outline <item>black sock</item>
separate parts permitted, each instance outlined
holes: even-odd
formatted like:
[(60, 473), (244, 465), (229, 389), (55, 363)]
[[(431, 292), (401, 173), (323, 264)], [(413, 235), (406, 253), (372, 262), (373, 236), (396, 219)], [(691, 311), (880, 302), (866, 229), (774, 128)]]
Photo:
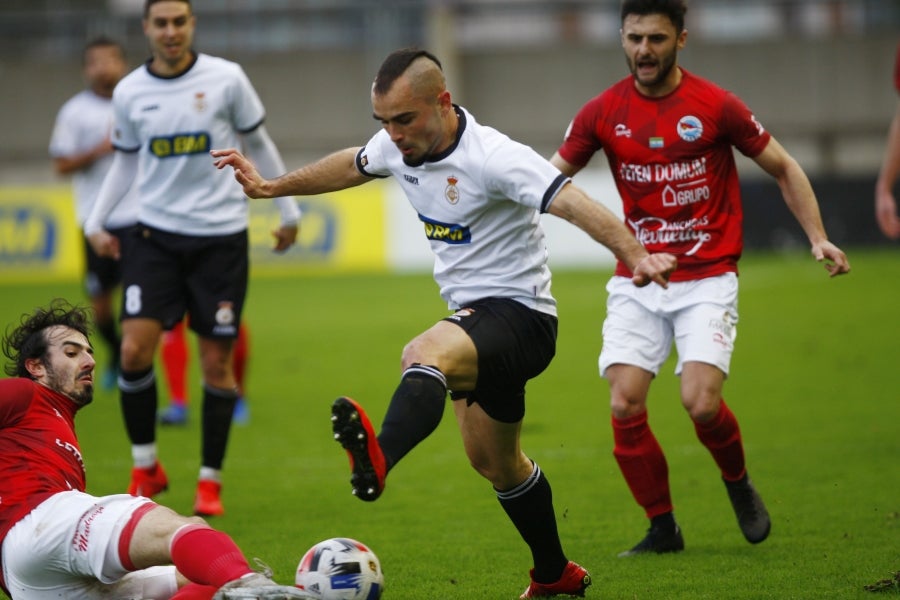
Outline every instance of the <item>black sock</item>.
[(94, 324), (96, 329), (110, 349), (110, 368), (118, 368), (120, 361), (121, 340), (114, 319)]
[(203, 388), (202, 411), (202, 466), (220, 470), (223, 464), (235, 406), (238, 396), (237, 391), (213, 388), (204, 384)]
[(498, 499), (509, 517), (532, 552), (534, 567), (533, 580), (542, 583), (554, 583), (560, 579), (568, 561), (561, 547), (552, 500), (552, 491), (548, 481), (535, 462), (532, 474), (522, 483), (510, 490), (504, 491), (496, 490)]
[(152, 367), (145, 370), (133, 372), (123, 371), (119, 375), (120, 403), (122, 412), (129, 439), (132, 444), (148, 444), (155, 442), (157, 403), (157, 392), (154, 372)]
[(414, 364), (404, 371), (399, 385), (393, 395), (382, 424), (381, 430), (378, 436), (378, 441), (386, 460), (388, 470), (419, 443), (435, 430), (442, 418), (447, 390), (446, 380), (443, 374), (435, 367)]

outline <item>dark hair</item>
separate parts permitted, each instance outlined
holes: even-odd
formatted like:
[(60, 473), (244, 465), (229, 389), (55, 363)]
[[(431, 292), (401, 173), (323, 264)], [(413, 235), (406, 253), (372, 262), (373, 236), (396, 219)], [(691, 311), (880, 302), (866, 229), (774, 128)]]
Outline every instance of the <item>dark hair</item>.
[[(144, 18), (147, 18), (149, 14), (150, 8), (153, 4), (164, 1), (173, 1), (171, 0), (145, 0), (144, 10), (143, 14)], [(189, 6), (189, 9), (191, 4), (190, 0), (173, 0), (175, 1), (179, 1), (183, 2)]]
[(378, 96), (382, 96), (388, 92), (393, 84), (409, 67), (417, 58), (424, 57), (436, 64), (438, 68), (442, 70), (442, 66), (439, 60), (432, 54), (425, 50), (414, 47), (407, 47), (393, 52), (384, 60), (376, 76), (373, 88), (373, 92)]
[(9, 327), (2, 341), (2, 352), (12, 362), (5, 366), (5, 373), (12, 377), (31, 377), (25, 366), (25, 360), (44, 357), (48, 348), (48, 341), (44, 330), (56, 326), (64, 326), (75, 330), (88, 337), (91, 331), (91, 314), (87, 308), (72, 305), (63, 299), (54, 299), (47, 308), (39, 307), (32, 313), (22, 315), (19, 325), (10, 331)]
[(82, 63), (86, 62), (87, 55), (89, 51), (95, 48), (111, 47), (117, 49), (124, 61), (125, 55), (125, 50), (122, 44), (115, 40), (109, 37), (101, 35), (92, 39), (85, 44), (82, 53)]
[(628, 15), (642, 15), (661, 14), (667, 16), (674, 25), (679, 34), (684, 30), (684, 18), (687, 11), (686, 0), (623, 0), (621, 7), (621, 20), (623, 23)]

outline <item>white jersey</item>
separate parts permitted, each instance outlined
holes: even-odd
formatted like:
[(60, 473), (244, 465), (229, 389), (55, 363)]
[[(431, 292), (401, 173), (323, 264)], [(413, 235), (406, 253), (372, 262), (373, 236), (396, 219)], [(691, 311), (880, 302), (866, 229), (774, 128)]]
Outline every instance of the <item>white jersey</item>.
[(569, 179), (532, 149), (511, 139), (492, 128), (480, 125), (464, 108), (456, 107), (460, 122), (455, 143), (443, 153), (416, 167), (405, 165), (400, 152), (384, 130), (379, 131), (357, 155), (357, 168), (365, 175), (380, 177), (395, 176), (424, 225), (424, 231), (435, 257), (434, 277), (450, 309), (457, 309), (476, 300), (491, 297), (511, 298), (541, 312), (556, 315), (556, 303), (550, 291), (551, 275), (547, 264), (548, 254), (540, 217)]
[(234, 178), (216, 170), (208, 151), (213, 148), (241, 147), (239, 133), (252, 131), (261, 125), (265, 117), (263, 104), (242, 68), (236, 63), (201, 53), (189, 69), (176, 77), (166, 78), (152, 74), (146, 64), (127, 75), (115, 89), (113, 99), (115, 117), (113, 142), (117, 149), (127, 152), (139, 152), (139, 168), (136, 184), (140, 202), (139, 218), (142, 223), (167, 231), (190, 235), (224, 235), (244, 230), (248, 225), (248, 205), (241, 187)]
[[(89, 90), (83, 90), (68, 100), (58, 111), (49, 146), (49, 152), (52, 158), (69, 157), (86, 152), (98, 146), (109, 136), (112, 129), (112, 101)], [(91, 211), (105, 176), (110, 167), (113, 157), (111, 153), (95, 161), (89, 166), (74, 173), (72, 179), (76, 216), (79, 225), (83, 225)], [(133, 190), (118, 204), (108, 217), (105, 226), (112, 229), (132, 225), (137, 222), (138, 202)]]

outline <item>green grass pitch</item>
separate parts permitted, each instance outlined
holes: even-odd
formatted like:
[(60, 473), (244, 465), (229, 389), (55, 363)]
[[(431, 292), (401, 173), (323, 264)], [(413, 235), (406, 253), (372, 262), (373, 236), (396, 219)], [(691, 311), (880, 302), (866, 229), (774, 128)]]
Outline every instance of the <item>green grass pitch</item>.
[[(553, 290), (559, 302), (560, 328), (557, 358), (548, 370), (529, 385), (522, 448), (543, 467), (553, 487), (560, 532), (568, 556), (589, 568), (594, 580), (588, 599), (868, 598), (864, 586), (900, 572), (900, 284), (900, 254), (891, 249), (850, 249), (851, 275), (833, 280), (806, 254), (752, 254), (742, 260), (737, 347), (724, 395), (742, 425), (750, 473), (768, 504), (773, 521), (772, 535), (755, 547), (743, 541), (713, 461), (699, 443), (680, 404), (671, 360), (651, 390), (650, 419), (668, 457), (674, 501), (687, 546), (680, 554), (619, 559), (615, 555), (639, 540), (647, 526), (641, 510), (633, 501), (613, 461), (606, 383), (598, 377), (596, 363), (609, 271), (556, 270)], [(370, 545), (382, 560), (389, 599), (516, 599), (527, 584), (531, 557), (497, 502), (490, 486), (468, 466), (449, 404), (440, 428), (392, 471), (383, 497), (367, 504), (350, 496), (347, 458), (331, 437), (328, 408), (335, 397), (347, 394), (361, 401), (378, 424), (398, 379), (400, 352), (405, 342), (447, 313), (429, 274), (297, 277), (292, 279), (253, 279), (246, 314), (251, 330), (252, 355), (248, 383), (251, 423), (234, 427), (224, 473), (225, 516), (211, 522), (232, 535), (248, 555), (268, 561), (280, 581), (288, 583), (303, 552), (316, 541), (335, 536), (354, 537)], [(123, 493), (129, 476), (130, 456), (115, 392), (103, 391), (77, 419), (92, 494)], [(190, 510), (199, 460), (199, 423), (196, 407), (187, 428), (159, 429), (159, 450), (170, 477), (170, 490), (156, 498), (182, 513)], [(5, 323), (58, 295), (80, 302), (84, 298), (77, 284), (0, 285), (0, 305)], [(192, 341), (191, 393), (199, 397), (195, 347)], [(105, 349), (94, 339), (101, 365)]]

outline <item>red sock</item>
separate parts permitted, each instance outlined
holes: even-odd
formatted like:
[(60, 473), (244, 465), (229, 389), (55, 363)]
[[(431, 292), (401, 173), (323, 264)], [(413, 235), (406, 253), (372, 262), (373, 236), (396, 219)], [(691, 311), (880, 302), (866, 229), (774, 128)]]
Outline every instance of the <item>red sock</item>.
[(206, 586), (194, 583), (189, 583), (178, 590), (169, 600), (211, 600), (214, 595), (219, 589), (212, 586)]
[(233, 355), (233, 369), (235, 378), (239, 393), (242, 397), (244, 394), (244, 378), (246, 369), (246, 365), (249, 357), (249, 333), (248, 328), (243, 321), (239, 327), (238, 336), (234, 344)]
[(613, 452), (622, 473), (635, 499), (645, 510), (647, 517), (651, 519), (656, 516), (672, 511), (673, 507), (670, 494), (667, 463), (661, 447), (649, 427), (646, 411), (638, 415), (622, 419), (612, 418), (615, 447)]
[(192, 524), (180, 528), (173, 537), (170, 551), (173, 563), (181, 574), (193, 582), (206, 586), (212, 586), (217, 589), (225, 584), (253, 571), (240, 550), (228, 535), (206, 525)]
[(180, 321), (172, 330), (163, 333), (160, 355), (164, 368), (169, 396), (172, 401), (177, 404), (186, 404), (188, 399), (186, 381), (186, 376), (188, 365), (188, 352), (186, 336), (186, 327), (184, 321)]
[(708, 422), (694, 424), (697, 435), (702, 444), (709, 450), (720, 469), (724, 479), (728, 481), (737, 481), (745, 475), (745, 459), (740, 430), (735, 416), (721, 399), (719, 413)]

